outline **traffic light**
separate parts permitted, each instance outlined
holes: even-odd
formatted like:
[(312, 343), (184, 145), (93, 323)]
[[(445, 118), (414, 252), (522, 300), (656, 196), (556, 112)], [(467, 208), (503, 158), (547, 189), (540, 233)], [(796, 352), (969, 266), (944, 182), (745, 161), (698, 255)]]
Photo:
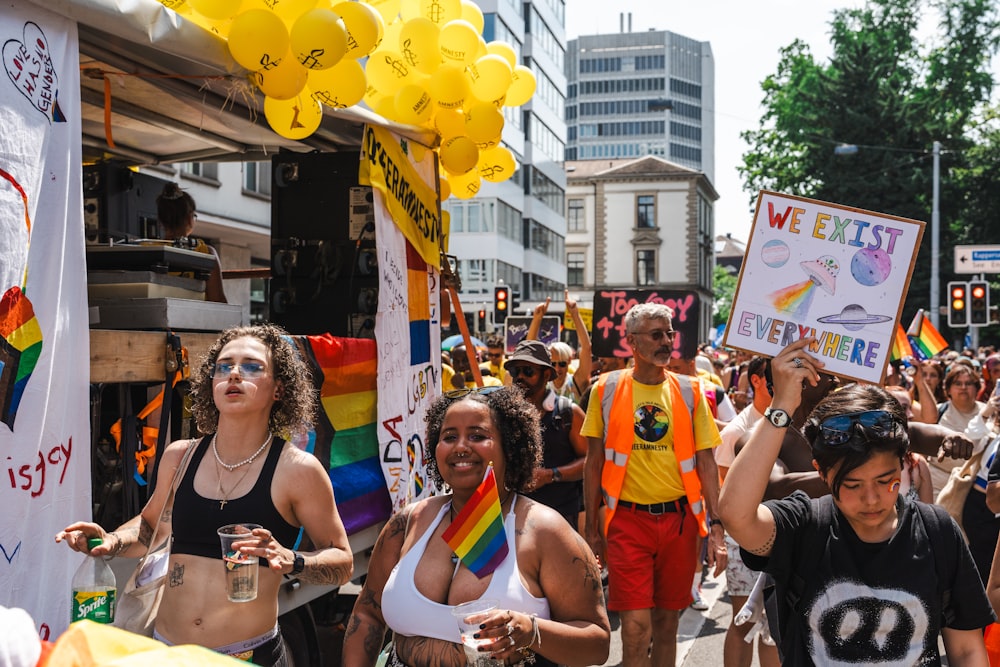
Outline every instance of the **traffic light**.
[(494, 309), (495, 315), (494, 319), (496, 324), (504, 323), (510, 311), (511, 291), (510, 287), (506, 286), (499, 286), (495, 288), (494, 299)]
[(481, 307), (478, 311), (478, 331), (485, 331), (487, 327), (486, 318), (486, 309)]
[(964, 282), (948, 282), (948, 325), (954, 328), (967, 326), (969, 324), (968, 309), (968, 283)]
[(969, 298), (969, 305), (968, 314), (969, 324), (973, 326), (984, 325), (989, 324), (990, 317), (989, 312), (990, 308), (989, 303), (989, 284), (985, 281), (970, 281), (968, 290)]

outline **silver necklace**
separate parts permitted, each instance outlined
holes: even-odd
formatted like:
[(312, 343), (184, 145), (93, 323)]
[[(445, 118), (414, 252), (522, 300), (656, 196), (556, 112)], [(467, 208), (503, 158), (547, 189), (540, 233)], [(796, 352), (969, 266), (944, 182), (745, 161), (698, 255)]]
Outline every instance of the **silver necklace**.
[(216, 442), (217, 434), (213, 436), (211, 444), (215, 458), (219, 465), (231, 472), (245, 465), (252, 463), (267, 447), (271, 442), (274, 435), (269, 433), (268, 437), (256, 452), (248, 458), (240, 462), (233, 464), (228, 464), (223, 461), (218, 452)]

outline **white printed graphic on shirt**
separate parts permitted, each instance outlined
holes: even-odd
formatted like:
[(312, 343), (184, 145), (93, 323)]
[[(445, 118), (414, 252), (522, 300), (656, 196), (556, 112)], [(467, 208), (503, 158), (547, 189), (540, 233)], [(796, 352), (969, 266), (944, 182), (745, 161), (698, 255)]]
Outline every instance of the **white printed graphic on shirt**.
[(849, 581), (842, 581), (831, 585), (814, 599), (807, 615), (810, 635), (809, 652), (817, 666), (843, 667), (858, 665), (900, 666), (916, 664), (923, 651), (928, 625), (928, 614), (923, 602), (909, 591), (889, 588), (875, 588)]

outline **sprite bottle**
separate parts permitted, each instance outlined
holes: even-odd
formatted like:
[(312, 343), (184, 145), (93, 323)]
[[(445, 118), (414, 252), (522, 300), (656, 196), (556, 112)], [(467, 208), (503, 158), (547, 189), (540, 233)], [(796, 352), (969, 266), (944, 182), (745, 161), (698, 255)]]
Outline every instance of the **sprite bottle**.
[[(114, 619), (117, 589), (115, 576), (106, 560), (100, 557), (92, 557), (88, 555), (72, 577), (71, 622), (89, 620), (100, 623), (110, 624)], [(88, 538), (88, 551), (103, 543), (102, 538)]]

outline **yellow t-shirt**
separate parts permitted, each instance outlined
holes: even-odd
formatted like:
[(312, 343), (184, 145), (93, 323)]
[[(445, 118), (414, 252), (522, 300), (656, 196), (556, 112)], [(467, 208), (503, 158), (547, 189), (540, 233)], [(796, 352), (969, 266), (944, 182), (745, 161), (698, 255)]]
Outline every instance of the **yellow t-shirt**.
[[(628, 463), (620, 499), (642, 504), (649, 504), (676, 500), (686, 495), (673, 446), (670, 392), (667, 385), (646, 385), (633, 380), (633, 418), (635, 439)], [(721, 437), (703, 393), (698, 393), (693, 420), (696, 450), (711, 449), (721, 444)], [(604, 438), (603, 415), (595, 384), (581, 432), (586, 437)]]
[[(442, 391), (446, 393), (452, 391), (456, 388), (453, 384), (453, 378), (456, 373), (453, 367), (446, 364), (442, 364)], [(483, 386), (503, 386), (502, 380), (496, 377), (488, 376), (483, 376)], [(475, 381), (469, 381), (464, 383), (466, 388), (471, 388), (476, 386)]]

